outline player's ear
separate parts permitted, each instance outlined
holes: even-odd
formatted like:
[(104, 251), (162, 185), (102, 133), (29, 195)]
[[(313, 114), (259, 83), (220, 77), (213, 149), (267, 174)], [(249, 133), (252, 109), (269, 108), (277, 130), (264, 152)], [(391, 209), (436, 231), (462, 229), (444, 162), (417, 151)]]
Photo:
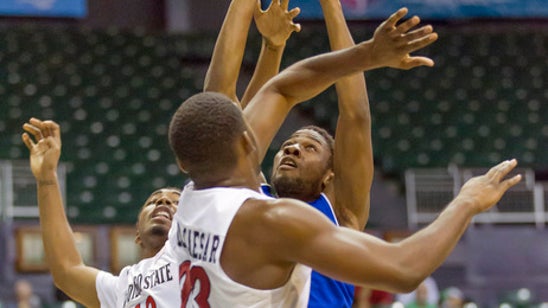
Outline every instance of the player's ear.
[(139, 221), (137, 221), (136, 225), (136, 229), (135, 244), (137, 244), (140, 248), (142, 245), (142, 241), (139, 230)]
[(322, 190), (326, 188), (332, 181), (334, 177), (334, 173), (330, 168), (324, 175), (322, 179)]
[(179, 168), (183, 173), (188, 174), (188, 172), (185, 168), (182, 162), (177, 158), (176, 157), (176, 161)]

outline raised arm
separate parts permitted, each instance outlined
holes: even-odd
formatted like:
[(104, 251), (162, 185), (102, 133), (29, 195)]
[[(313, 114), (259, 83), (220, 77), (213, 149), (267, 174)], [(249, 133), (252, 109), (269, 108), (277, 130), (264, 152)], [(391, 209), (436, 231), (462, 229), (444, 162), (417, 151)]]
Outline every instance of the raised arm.
[(235, 102), (239, 102), (236, 92), (236, 87), (249, 30), (249, 28), (257, 0), (232, 0), (226, 15), (215, 45), (211, 61), (204, 82), (204, 91), (211, 91), (225, 94)]
[[(96, 291), (95, 282), (98, 270), (84, 265), (76, 246), (72, 231), (65, 214), (57, 176), (57, 167), (61, 151), (61, 142), (59, 125), (51, 121), (41, 121), (32, 117), (29, 122), (24, 124), (23, 128), (27, 132), (21, 136), (30, 153), (30, 161), (31, 169), (37, 183), (37, 193), (42, 235), (46, 257), (55, 285), (71, 297), (87, 307), (99, 307), (99, 302)], [(34, 142), (29, 135), (30, 133), (34, 138)]]
[(286, 261), (305, 264), (322, 273), (336, 279), (368, 287), (395, 292), (408, 292), (414, 289), (446, 259), (464, 232), (474, 215), (487, 210), (499, 201), (504, 193), (521, 179), (520, 175), (505, 179), (505, 176), (518, 164), (514, 159), (501, 163), (489, 170), (486, 174), (469, 180), (462, 188), (459, 194), (446, 208), (433, 223), (399, 243), (388, 243), (365, 233), (346, 228), (335, 227), (328, 219), (305, 204), (296, 200), (279, 199), (263, 209), (256, 207), (258, 211), (263, 210), (265, 215), (259, 215), (242, 226), (242, 232), (246, 232), (258, 250), (264, 250), (264, 256), (274, 264)]
[(266, 82), (278, 73), (283, 53), (287, 40), (294, 31), (299, 32), (301, 28), (299, 24), (293, 23), (293, 19), (299, 14), (300, 8), (295, 8), (288, 12), (288, 6), (289, 0), (273, 0), (266, 11), (262, 11), (259, 0), (254, 13), (254, 19), (258, 30), (262, 36), (262, 42), (260, 55), (253, 75), (243, 96), (241, 102), (241, 107), (245, 108), (251, 99)]
[[(373, 178), (374, 167), (371, 134), (371, 120), (369, 103), (364, 75), (362, 72), (341, 79), (335, 83), (337, 93), (339, 114), (336, 128), (334, 156), (334, 180), (332, 181), (333, 189), (327, 189), (326, 194), (334, 206), (335, 213), (340, 225), (362, 231), (368, 219), (370, 206), (370, 191)], [(354, 46), (354, 41), (346, 23), (340, 1), (336, 0), (320, 0), (327, 29), (331, 50), (338, 50)]]
[(244, 109), (244, 113), (257, 138), (260, 158), (262, 160), (274, 136), (283, 122), (290, 109), (296, 104), (307, 100), (317, 95), (341, 78), (351, 74), (386, 66), (404, 69), (408, 69), (422, 65), (433, 65), (432, 60), (424, 57), (411, 57), (410, 53), (429, 45), (437, 39), (437, 34), (433, 33), (430, 25), (408, 33), (403, 28), (394, 26), (407, 13), (407, 9), (400, 9), (378, 27), (372, 39), (361, 43), (353, 47), (306, 59), (289, 67), (273, 78), (253, 97), (249, 105)]

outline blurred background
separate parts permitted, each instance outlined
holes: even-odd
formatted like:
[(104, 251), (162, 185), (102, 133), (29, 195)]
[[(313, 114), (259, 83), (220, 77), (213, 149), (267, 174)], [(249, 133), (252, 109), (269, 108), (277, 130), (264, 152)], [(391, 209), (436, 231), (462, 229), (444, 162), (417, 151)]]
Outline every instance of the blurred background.
[[(64, 136), (60, 170), (67, 212), (86, 263), (113, 272), (136, 260), (137, 250), (133, 244), (134, 226), (140, 207), (152, 191), (163, 186), (182, 186), (186, 179), (180, 173), (169, 150), (166, 133), (171, 114), (184, 99), (201, 90), (215, 41), (229, 0), (1, 0), (0, 15), (0, 303), (14, 302), (16, 290), (28, 291), (29, 284), (43, 307), (58, 307), (65, 297), (55, 290), (44, 259), (37, 216), (35, 183), (28, 167), (28, 153), (20, 137), (23, 123), (32, 116), (59, 121)], [(548, 0), (392, 0), (341, 0), (356, 42), (370, 38), (379, 22), (403, 5), (435, 27), (440, 40), (420, 53), (435, 59), (436, 67), (404, 71), (381, 69), (366, 73), (372, 113), (375, 168), (370, 220), (364, 232), (396, 242), (433, 220), (466, 180), (502, 160), (517, 157), (524, 180), (507, 194), (496, 208), (477, 217), (450, 257), (432, 276), (437, 303), (457, 288), (464, 304), (480, 307), (548, 307), (548, 74)], [(290, 7), (300, 6), (302, 30), (288, 40), (282, 68), (304, 58), (330, 50), (321, 10), (316, 0), (291, 0)], [(314, 122), (334, 133), (337, 114), (335, 90), (331, 89), (293, 111), (273, 143), (262, 168), (268, 176), (273, 156), (283, 139), (300, 126)], [(260, 37), (252, 25), (239, 82), (240, 96), (248, 83), (260, 50)], [(373, 300), (375, 292), (362, 289), (360, 304), (398, 308), (413, 300), (387, 294), (384, 300)]]

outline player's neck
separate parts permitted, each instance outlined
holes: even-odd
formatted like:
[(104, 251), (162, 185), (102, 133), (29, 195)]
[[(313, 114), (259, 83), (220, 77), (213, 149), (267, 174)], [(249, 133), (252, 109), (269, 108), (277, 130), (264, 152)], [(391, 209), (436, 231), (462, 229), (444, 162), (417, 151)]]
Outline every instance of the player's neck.
[(247, 188), (258, 191), (260, 185), (260, 181), (258, 176), (254, 176), (251, 174), (232, 173), (224, 176), (210, 177), (206, 177), (199, 179), (193, 179), (195, 189), (204, 189), (216, 187), (228, 187)]

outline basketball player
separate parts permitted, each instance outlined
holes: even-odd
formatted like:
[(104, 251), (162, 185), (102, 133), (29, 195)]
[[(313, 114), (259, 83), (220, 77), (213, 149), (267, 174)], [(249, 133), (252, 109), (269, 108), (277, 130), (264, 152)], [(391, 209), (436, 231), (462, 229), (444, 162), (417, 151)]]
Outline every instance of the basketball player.
[[(308, 297), (306, 293), (306, 268), (295, 269), (295, 263), (305, 263), (325, 273), (350, 282), (397, 290), (412, 289), (422, 276), (431, 272), (451, 250), (472, 215), (494, 204), (506, 189), (520, 180), (518, 176), (500, 183), (500, 177), (516, 165), (515, 161), (506, 162), (495, 168), (485, 176), (476, 178), (464, 187), (460, 195), (429, 229), (397, 245), (383, 243), (364, 234), (334, 227), (325, 217), (299, 202), (286, 199), (263, 201), (265, 197), (253, 190), (259, 187), (258, 168), (260, 151), (238, 108), (226, 97), (205, 92), (186, 101), (170, 125), (170, 140), (182, 169), (188, 172), (194, 183), (188, 187), (189, 194), (186, 198), (184, 193), (176, 216), (177, 224), (172, 226), (168, 243), (157, 256), (135, 265), (134, 284), (122, 290), (125, 298), (116, 306), (133, 307), (147, 306), (169, 307), (196, 303), (235, 307), (266, 304), (304, 304)], [(394, 35), (395, 25), (405, 12), (400, 10), (380, 26), (373, 39), (342, 51), (308, 59), (290, 67), (272, 80), (253, 98), (252, 104), (264, 100), (277, 102), (272, 106), (289, 105), (314, 96), (343, 76), (357, 71), (387, 65), (412, 67), (423, 62), (410, 57), (408, 53), (433, 42), (437, 35), (428, 33), (407, 36)], [(97, 273), (82, 265), (77, 251), (63, 250), (61, 243), (72, 242), (56, 184), (55, 170), (60, 150), (59, 127), (54, 123), (32, 119), (24, 128), (35, 137), (35, 144), (26, 133), (22, 139), (31, 151), (31, 166), (37, 180), (41, 220), (47, 222), (43, 237), (49, 262), (59, 263), (52, 267), (56, 283), (75, 280), (68, 293), (89, 306), (98, 306), (97, 294), (90, 290)], [(235, 200), (223, 195), (217, 200), (228, 210), (215, 213), (208, 212), (208, 205), (190, 200), (202, 191), (209, 195), (207, 187), (229, 187), (227, 193), (236, 192)], [(196, 227), (196, 223), (177, 216), (186, 215), (201, 215), (206, 224), (221, 228), (231, 226), (219, 235)], [(221, 270), (217, 274), (201, 267), (192, 266), (191, 260), (183, 258), (186, 253)], [(210, 275), (224, 279), (210, 288), (208, 283)], [(426, 246), (431, 247), (426, 257), (423, 251)], [(226, 134), (227, 138), (218, 139), (218, 133)], [(420, 252), (422, 259), (412, 262)], [(58, 208), (50, 208), (50, 204), (57, 204)], [(204, 99), (213, 96), (215, 101)]]
[[(306, 202), (323, 213), (334, 224), (362, 231), (368, 219), (370, 204), (370, 192), (374, 170), (371, 134), (371, 120), (369, 104), (364, 75), (360, 73), (341, 79), (335, 84), (338, 101), (339, 114), (337, 124), (335, 140), (325, 129), (315, 126), (310, 126), (300, 129), (291, 135), (283, 144), (274, 159), (271, 177), (271, 183), (278, 197), (292, 197)], [(311, 283), (308, 307), (333, 307), (350, 308), (354, 300), (354, 286), (313, 271)], [(339, 0), (321, 0), (331, 50), (338, 50), (353, 46), (354, 42), (347, 26)], [(410, 29), (419, 23), (418, 16), (405, 21)], [(272, 195), (268, 184), (261, 187), (265, 193)]]
[[(369, 194), (373, 176), (373, 162), (371, 140), (371, 128), (368, 98), (363, 74), (356, 75), (342, 79), (336, 83), (340, 113), (338, 122), (336, 150), (332, 137), (323, 129), (316, 127), (309, 127), (295, 133), (285, 144), (278, 154), (274, 163), (272, 182), (279, 196), (296, 198), (307, 202), (324, 213), (333, 223), (362, 231), (369, 216)], [(222, 93), (237, 101), (235, 91), (241, 57), (229, 57), (234, 51), (243, 52), (245, 41), (229, 37), (236, 35), (240, 37), (247, 32), (247, 27), (239, 23), (229, 23), (225, 22), (217, 43), (208, 75), (217, 78), (206, 78), (205, 90)], [(350, 307), (353, 301), (354, 287), (350, 284), (339, 282), (313, 271), (309, 307)], [(354, 42), (345, 21), (340, 2), (336, 0), (321, 0), (332, 51), (354, 46)], [(259, 121), (251, 121), (251, 127), (256, 131), (272, 130), (277, 132), (276, 124), (272, 128), (270, 119), (266, 118)], [(416, 16), (399, 26), (411, 29), (420, 22)], [(278, 168), (282, 159), (284, 164), (292, 164), (292, 169)], [(242, 108), (246, 108), (248, 95), (249, 90), (241, 101)], [(272, 72), (279, 66), (279, 61), (263, 67), (270, 67)], [(264, 192), (271, 195), (268, 185), (263, 185)], [(425, 59), (424, 65), (433, 65), (431, 59)], [(262, 141), (263, 135), (258, 133), (257, 139)], [(265, 115), (260, 110), (254, 114)], [(283, 5), (288, 6), (287, 0)]]

